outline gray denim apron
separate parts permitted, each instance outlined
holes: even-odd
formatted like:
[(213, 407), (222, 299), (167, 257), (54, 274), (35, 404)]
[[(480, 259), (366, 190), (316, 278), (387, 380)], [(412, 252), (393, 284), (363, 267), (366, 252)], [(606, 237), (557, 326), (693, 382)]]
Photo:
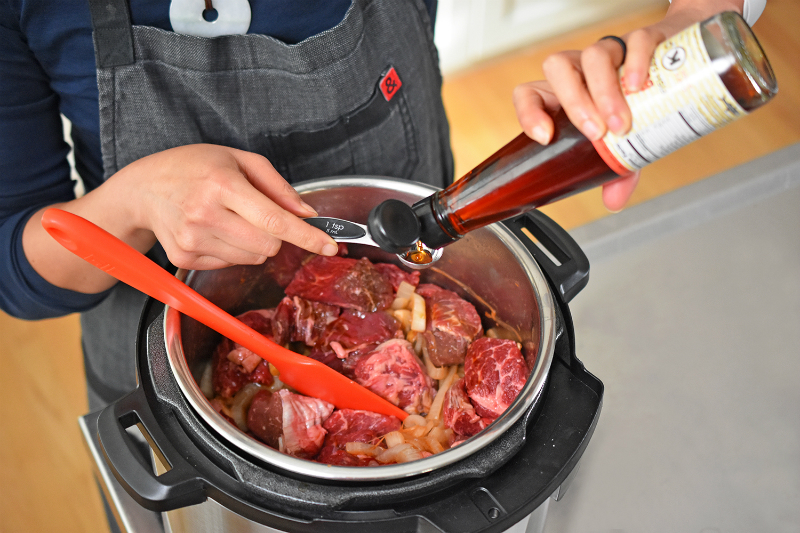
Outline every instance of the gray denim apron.
[[(240, 35), (206, 38), (178, 34), (156, 28), (131, 25), (127, 0), (90, 0), (99, 92), (100, 132), (105, 179), (139, 158), (173, 147), (196, 143), (214, 143), (263, 154), (290, 183), (319, 177), (348, 174), (393, 176), (443, 187), (452, 180), (453, 169), (448, 126), (441, 99), (441, 79), (428, 12), (421, 0), (354, 0), (343, 21), (335, 27), (291, 46), (264, 35)], [(90, 409), (96, 410), (135, 388), (135, 337), (145, 296), (120, 283), (99, 306), (81, 316)], [(386, 85), (385, 74), (393, 67), (397, 76)], [(383, 79), (387, 95), (379, 89)]]

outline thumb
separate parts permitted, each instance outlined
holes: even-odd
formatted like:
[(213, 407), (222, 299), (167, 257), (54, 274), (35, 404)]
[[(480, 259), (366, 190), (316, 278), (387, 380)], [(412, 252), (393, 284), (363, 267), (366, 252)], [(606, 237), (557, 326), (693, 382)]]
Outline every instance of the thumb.
[(639, 181), (640, 172), (638, 171), (620, 178), (603, 185), (602, 196), (604, 205), (612, 212), (616, 213), (623, 209), (632, 195)]

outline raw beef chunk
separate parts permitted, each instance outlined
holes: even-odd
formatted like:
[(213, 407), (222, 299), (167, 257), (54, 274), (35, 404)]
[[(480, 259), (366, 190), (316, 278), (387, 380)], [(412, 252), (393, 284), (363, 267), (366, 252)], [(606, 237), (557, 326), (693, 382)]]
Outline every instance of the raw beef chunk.
[(460, 378), (446, 391), (443, 408), (443, 418), (445, 427), (452, 429), (455, 433), (461, 437), (470, 437), (478, 433), (490, 424), (494, 420), (479, 416), (470, 402), (464, 387), (464, 379)]
[(330, 324), (322, 336), (318, 345), (309, 356), (331, 366), (349, 377), (354, 378), (354, 368), (361, 357), (374, 350), (378, 345), (387, 340), (403, 337), (401, 325), (394, 317), (383, 311), (363, 314), (352, 310), (345, 310), (335, 321)]
[(341, 311), (340, 307), (323, 303), (311, 301), (296, 296), (292, 298), (285, 297), (276, 308), (273, 323), (273, 329), (276, 342), (283, 345), (289, 342), (302, 342), (309, 346), (315, 346), (319, 341), (321, 336), (331, 322), (336, 320)]
[(323, 447), (316, 459), (319, 462), (336, 465), (349, 466), (363, 466), (378, 465), (372, 457), (361, 457), (348, 453), (345, 448), (347, 442), (356, 442), (376, 444), (384, 434), (401, 429), (401, 421), (395, 417), (362, 410), (342, 409), (334, 412), (324, 423), (323, 427), (328, 433), (325, 438)]
[(362, 312), (374, 312), (388, 307), (394, 298), (392, 284), (375, 267), (370, 261), (364, 258), (357, 260), (353, 258), (316, 256), (300, 269), (285, 290), (287, 296), (299, 296), (306, 299), (352, 309)]
[(254, 397), (247, 415), (247, 425), (253, 434), (268, 445), (284, 453), (303, 458), (313, 458), (321, 449), (326, 432), (321, 424), (333, 413), (334, 406), (322, 400), (293, 393), (284, 388), (277, 392), (261, 391)]
[(465, 360), (464, 373), (465, 388), (477, 414), (483, 417), (494, 419), (504, 412), (513, 402), (527, 381), (529, 371), (517, 344), (511, 340), (483, 337), (473, 342), (470, 346)]
[[(216, 393), (224, 398), (231, 398), (246, 384), (252, 382), (258, 383), (268, 386), (273, 383), (273, 378), (270, 372), (268, 363), (259, 356), (244, 347), (226, 338), (217, 347), (212, 357), (213, 373), (213, 386)], [(267, 337), (271, 338), (272, 332), (272, 317), (273, 313), (270, 309), (245, 312), (237, 318), (244, 323)]]
[(403, 339), (392, 339), (381, 344), (372, 352), (359, 360), (355, 368), (355, 378), (357, 382), (411, 414), (428, 413), (435, 392), (432, 381), (424, 371), (409, 342)]
[(420, 277), (420, 273), (417, 269), (410, 272), (405, 271), (393, 264), (387, 263), (377, 263), (373, 265), (391, 284), (395, 293), (403, 280), (415, 287), (419, 284)]
[(423, 336), (427, 353), (434, 365), (439, 366), (458, 364), (463, 363), (467, 348), (472, 341), (482, 333), (482, 327), (479, 315), (473, 305), (460, 297), (455, 293), (431, 284), (422, 284), (417, 288), (416, 292), (425, 298), (427, 326)]

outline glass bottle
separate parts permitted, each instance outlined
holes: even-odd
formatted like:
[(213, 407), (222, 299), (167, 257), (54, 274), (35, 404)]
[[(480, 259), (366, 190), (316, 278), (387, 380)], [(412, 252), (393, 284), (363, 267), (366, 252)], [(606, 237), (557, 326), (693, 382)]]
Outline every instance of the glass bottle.
[(421, 224), (420, 241), (433, 250), (451, 243), (470, 231), (509, 218), (567, 196), (624, 176), (725, 125), (768, 102), (777, 92), (777, 82), (763, 50), (749, 27), (736, 12), (724, 12), (692, 26), (661, 43), (654, 54), (645, 88), (625, 96), (634, 118), (630, 133), (620, 137), (610, 132), (602, 139), (592, 143), (574, 127), (563, 112), (554, 117), (555, 128), (552, 142), (543, 147), (522, 133), (452, 185), (413, 205), (413, 209)]

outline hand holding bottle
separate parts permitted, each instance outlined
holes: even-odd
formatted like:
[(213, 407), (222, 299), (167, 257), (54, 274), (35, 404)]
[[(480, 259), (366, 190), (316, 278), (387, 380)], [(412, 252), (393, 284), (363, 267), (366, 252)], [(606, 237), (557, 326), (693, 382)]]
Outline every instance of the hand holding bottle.
[[(614, 39), (602, 39), (583, 50), (564, 51), (548, 56), (543, 65), (546, 80), (536, 81), (520, 85), (514, 91), (514, 103), (520, 124), (527, 135), (541, 144), (548, 144), (552, 138), (554, 129), (552, 117), (561, 108), (573, 124), (589, 139), (594, 141), (602, 138), (608, 130), (622, 136), (629, 131), (632, 123), (631, 112), (622, 91), (633, 92), (640, 90), (647, 80), (651, 59), (658, 44), (687, 27), (721, 11), (730, 10), (742, 12), (742, 0), (674, 0), (663, 20), (655, 24), (635, 30), (622, 36), (624, 47)], [(639, 173), (634, 171), (627, 176), (603, 185), (603, 202), (609, 210), (618, 211), (624, 207), (638, 183)], [(623, 67), (624, 75), (620, 81), (619, 68)]]

